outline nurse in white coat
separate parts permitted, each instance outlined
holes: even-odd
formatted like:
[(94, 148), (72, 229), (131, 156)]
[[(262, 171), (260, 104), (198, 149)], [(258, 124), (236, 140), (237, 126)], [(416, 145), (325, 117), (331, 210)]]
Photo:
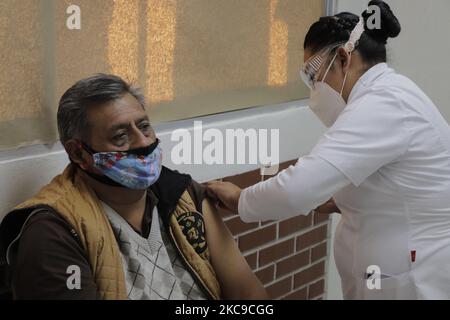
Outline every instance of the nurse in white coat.
[(387, 4), (381, 1), (371, 1), (368, 5), (377, 5), (381, 10), (381, 29), (370, 29), (366, 23), (370, 14), (367, 10), (360, 17), (349, 13), (342, 13), (332, 17), (324, 17), (312, 25), (305, 39), (305, 66), (302, 71), (302, 77), (311, 88), (311, 108), (328, 129), (309, 155), (271, 179), (242, 190), (230, 183), (212, 182), (208, 184), (208, 193), (224, 206), (237, 211), (243, 221), (249, 222), (288, 218), (300, 214), (306, 214), (324, 203), (335, 204), (343, 216), (336, 231), (335, 246), (335, 260), (341, 277), (344, 299), (450, 299), (450, 128), (430, 99), (409, 79), (397, 73), (386, 64), (386, 40), (400, 34), (400, 24)]

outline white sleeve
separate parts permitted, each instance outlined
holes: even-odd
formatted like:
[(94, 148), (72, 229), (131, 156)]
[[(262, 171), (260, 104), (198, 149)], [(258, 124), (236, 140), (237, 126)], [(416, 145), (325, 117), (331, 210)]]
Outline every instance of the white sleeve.
[(345, 175), (328, 162), (318, 157), (309, 156), (299, 159), (295, 166), (291, 166), (270, 179), (242, 190), (238, 206), (239, 215), (244, 222), (249, 222), (273, 220), (279, 220), (302, 214), (306, 215), (312, 210), (329, 200), (334, 194), (342, 188), (350, 184), (350, 182)]
[(347, 107), (335, 123), (325, 134), (312, 151), (311, 155), (319, 157), (329, 162), (343, 173), (357, 187), (367, 178), (383, 167), (399, 159), (407, 151), (411, 135), (407, 126), (408, 115), (403, 106), (402, 100), (391, 91), (386, 90), (382, 92), (367, 94), (358, 101)]

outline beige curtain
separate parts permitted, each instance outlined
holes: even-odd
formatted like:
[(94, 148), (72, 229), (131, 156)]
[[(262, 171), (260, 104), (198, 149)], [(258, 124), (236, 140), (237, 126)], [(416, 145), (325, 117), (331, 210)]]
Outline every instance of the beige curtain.
[[(306, 30), (324, 11), (323, 1), (314, 0), (79, 0), (74, 2), (65, 0), (1, 0), (0, 8), (0, 150), (41, 142), (53, 142), (57, 140), (56, 119), (57, 103), (63, 92), (79, 79), (100, 72), (117, 74), (142, 87), (148, 101), (150, 118), (154, 123), (189, 118), (244, 108), (284, 102), (304, 98), (308, 92), (300, 82), (298, 72), (303, 60), (302, 44)], [(71, 4), (77, 4), (81, 11), (81, 30), (69, 30), (65, 24), (70, 15), (66, 11)]]

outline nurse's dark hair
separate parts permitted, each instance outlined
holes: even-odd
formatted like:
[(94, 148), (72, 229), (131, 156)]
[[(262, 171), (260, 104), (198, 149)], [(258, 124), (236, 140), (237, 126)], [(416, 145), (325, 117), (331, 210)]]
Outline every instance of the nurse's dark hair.
[[(388, 38), (395, 38), (401, 33), (401, 25), (388, 4), (383, 1), (377, 0), (371, 0), (368, 5), (369, 7), (374, 5), (380, 7), (381, 21), (381, 29), (369, 28), (368, 20), (375, 12), (366, 10), (360, 15), (364, 18), (365, 24), (365, 31), (362, 35), (356, 48), (365, 63), (370, 66), (382, 62), (386, 62), (387, 57), (386, 50), (386, 46)], [(310, 50), (313, 54), (330, 45), (348, 41), (351, 32), (359, 21), (359, 16), (348, 12), (343, 12), (333, 16), (322, 17), (311, 26), (305, 38), (304, 45), (304, 49)]]

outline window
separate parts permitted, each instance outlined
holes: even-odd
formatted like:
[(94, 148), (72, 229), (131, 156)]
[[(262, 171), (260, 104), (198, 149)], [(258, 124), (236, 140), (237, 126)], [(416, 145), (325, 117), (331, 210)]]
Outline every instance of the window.
[[(304, 35), (309, 27), (324, 11), (324, 2), (315, 0), (78, 0), (1, 0), (0, 5), (0, 128), (0, 148), (7, 148), (39, 142), (57, 141), (56, 114), (58, 99), (66, 89), (79, 79), (100, 72), (117, 74), (143, 88), (149, 104), (149, 112), (153, 123), (189, 118), (244, 108), (285, 102), (306, 97), (307, 91), (300, 81), (298, 73), (303, 59), (302, 47)], [(81, 29), (67, 29), (66, 22), (71, 15), (66, 9), (73, 4), (80, 8)]]

